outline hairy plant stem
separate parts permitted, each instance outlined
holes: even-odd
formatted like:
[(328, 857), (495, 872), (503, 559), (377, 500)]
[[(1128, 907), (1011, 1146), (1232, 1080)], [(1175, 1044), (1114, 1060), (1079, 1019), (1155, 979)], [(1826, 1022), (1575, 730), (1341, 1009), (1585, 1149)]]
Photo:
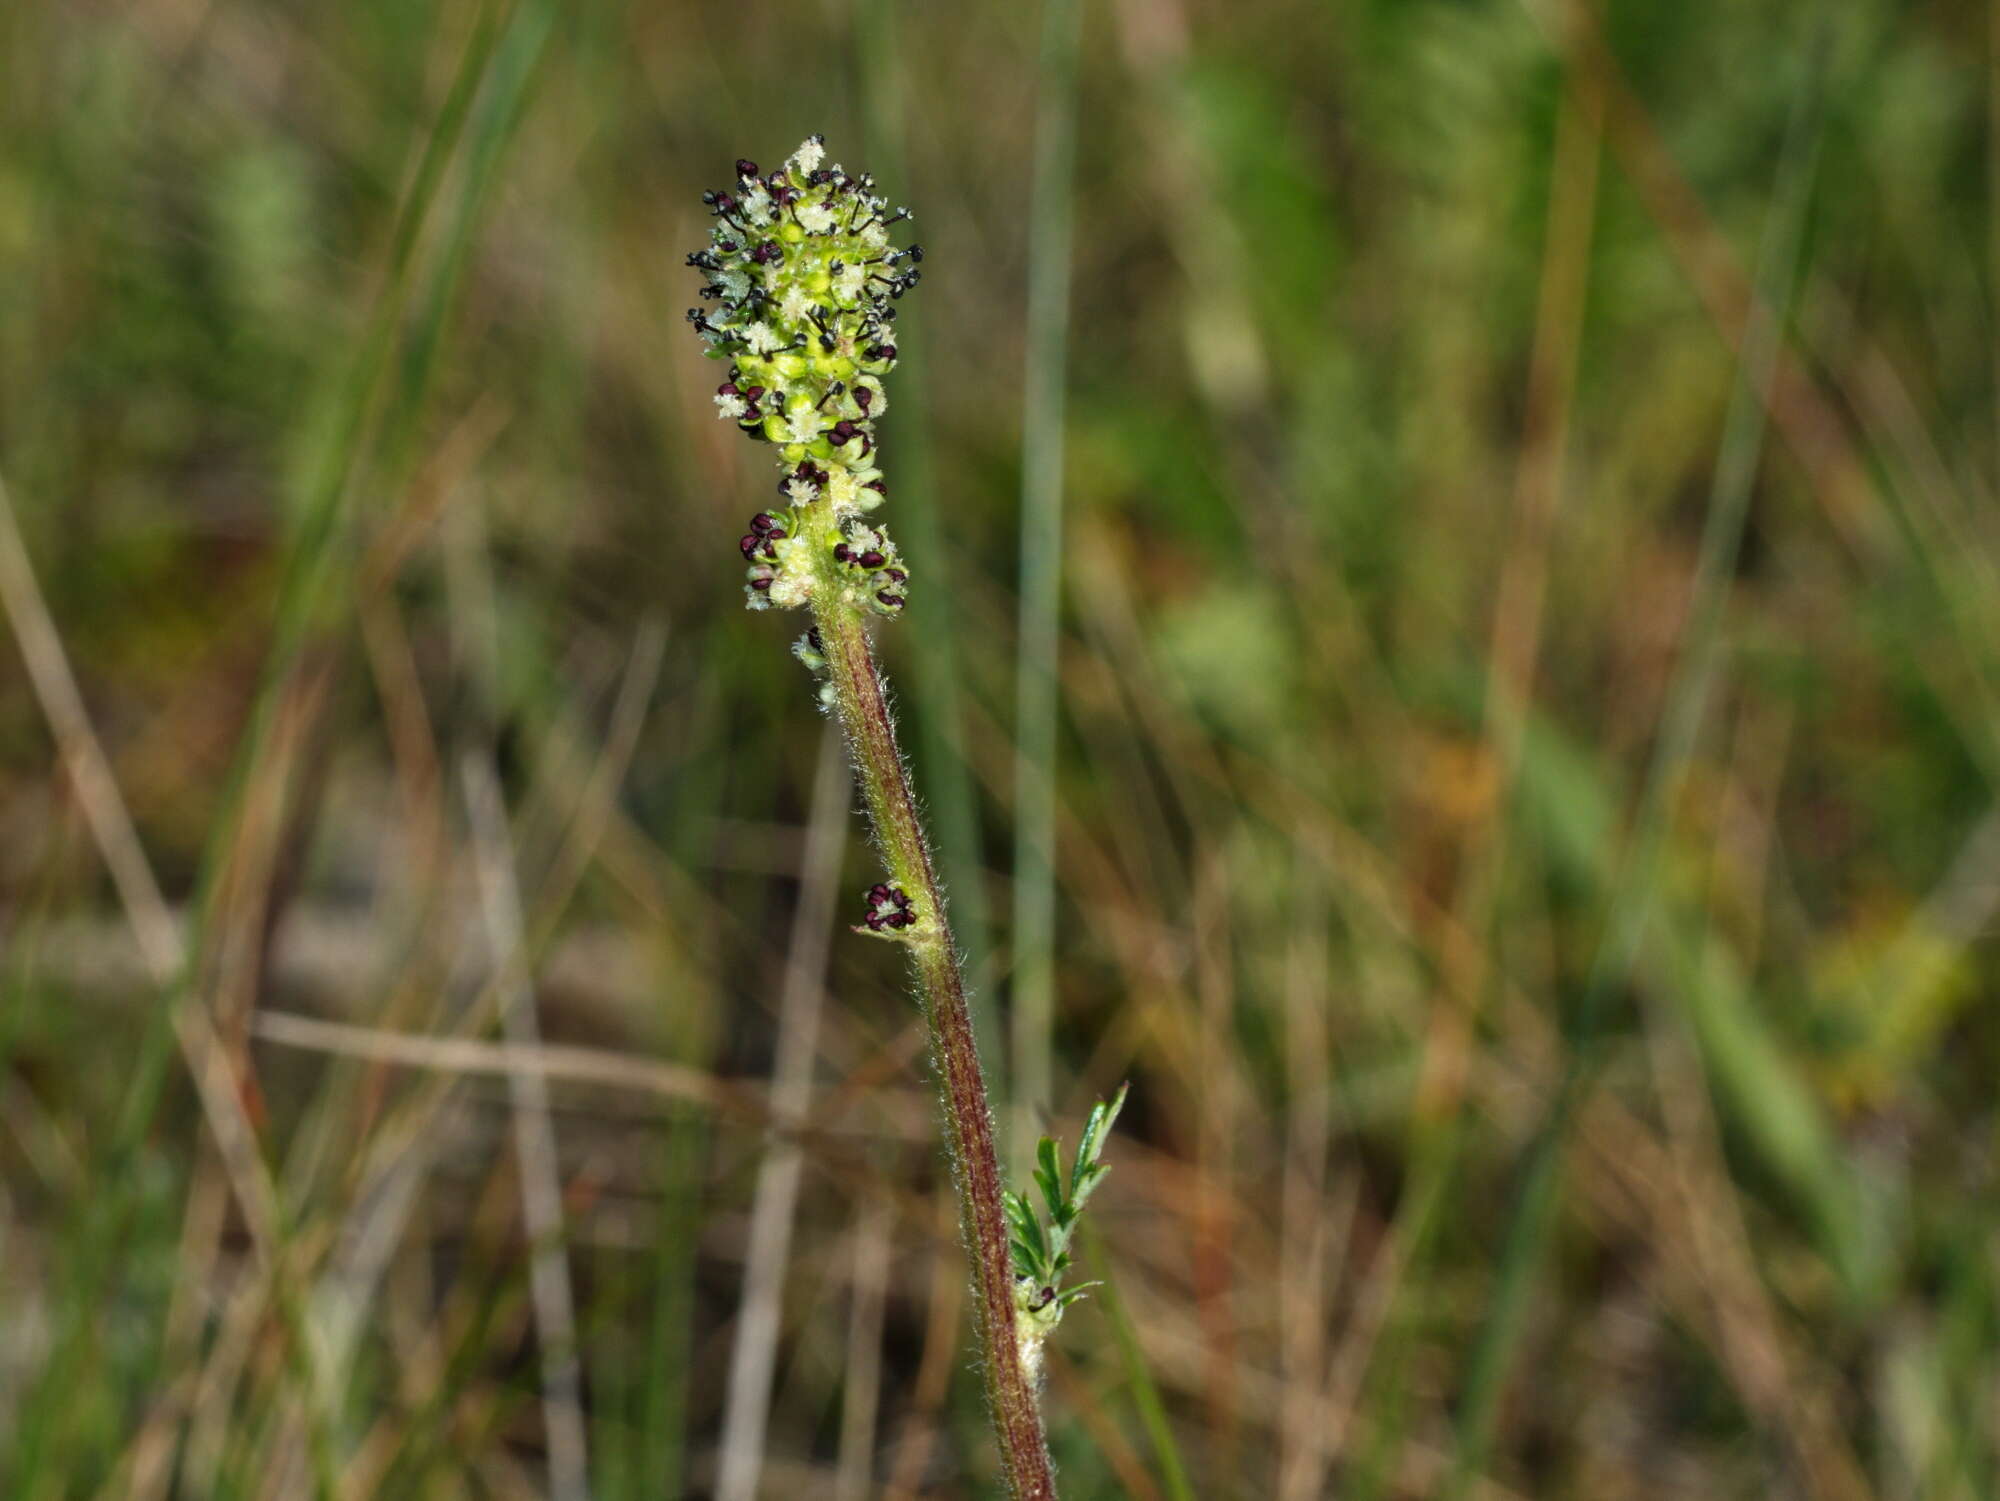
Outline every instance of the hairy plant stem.
[(979, 1060), (959, 959), (880, 674), (862, 615), (841, 597), (837, 581), (825, 574), (814, 582), (813, 607), (837, 708), (890, 877), (910, 898), (918, 921), (900, 936), (910, 955), (930, 1035), (934, 1067), (960, 1209), (962, 1232), (971, 1261), (983, 1380), (1008, 1493), (1016, 1501), (1053, 1501), (1056, 1493), (1034, 1381), (1022, 1362), (1016, 1331), (1013, 1265), (991, 1110)]

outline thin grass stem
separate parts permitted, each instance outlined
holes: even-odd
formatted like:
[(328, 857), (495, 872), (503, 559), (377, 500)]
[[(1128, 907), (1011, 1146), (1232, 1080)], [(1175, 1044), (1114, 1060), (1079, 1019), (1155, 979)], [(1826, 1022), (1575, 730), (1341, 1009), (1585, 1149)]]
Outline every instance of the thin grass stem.
[(1064, 374), (1067, 358), (1077, 62), (1081, 7), (1076, 0), (1048, 0), (1044, 8), (1034, 173), (1031, 194), (1021, 516), (1013, 910), (1013, 1098), (1017, 1106), (1016, 1143), (1023, 1157), (1032, 1151), (1039, 1127), (1037, 1112), (1050, 1106), (1053, 1067), (1056, 785), (1064, 449)]

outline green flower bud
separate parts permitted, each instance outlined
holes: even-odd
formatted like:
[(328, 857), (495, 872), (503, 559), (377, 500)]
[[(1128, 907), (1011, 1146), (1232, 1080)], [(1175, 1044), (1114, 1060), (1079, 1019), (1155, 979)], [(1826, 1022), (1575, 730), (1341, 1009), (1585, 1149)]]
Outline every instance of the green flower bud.
[(810, 630), (795, 641), (792, 648), (795, 657), (810, 671), (816, 673), (824, 671), (827, 665), (822, 643), (816, 630)]

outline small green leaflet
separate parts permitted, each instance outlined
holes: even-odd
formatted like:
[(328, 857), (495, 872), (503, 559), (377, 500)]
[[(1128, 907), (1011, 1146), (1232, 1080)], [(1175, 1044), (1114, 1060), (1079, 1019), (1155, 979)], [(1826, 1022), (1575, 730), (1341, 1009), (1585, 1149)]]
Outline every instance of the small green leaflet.
[(1029, 1301), (1037, 1310), (1053, 1302), (1058, 1310), (1066, 1307), (1095, 1282), (1063, 1290), (1058, 1284), (1072, 1263), (1069, 1246), (1087, 1199), (1109, 1170), (1109, 1165), (1099, 1160), (1110, 1131), (1126, 1099), (1129, 1085), (1122, 1085), (1110, 1101), (1099, 1101), (1089, 1114), (1079, 1140), (1076, 1156), (1065, 1181), (1059, 1144), (1051, 1137), (1040, 1138), (1032, 1177), (1044, 1204), (1047, 1218), (1027, 1194), (1009, 1191), (1005, 1197), (1012, 1233), (1011, 1244), (1016, 1274), (1034, 1285), (1038, 1292)]

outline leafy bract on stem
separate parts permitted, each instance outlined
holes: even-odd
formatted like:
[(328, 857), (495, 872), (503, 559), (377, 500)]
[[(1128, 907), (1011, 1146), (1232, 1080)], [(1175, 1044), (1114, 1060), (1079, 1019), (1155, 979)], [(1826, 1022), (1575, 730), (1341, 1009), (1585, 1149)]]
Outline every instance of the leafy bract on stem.
[(1017, 1336), (1021, 1343), (1023, 1361), (1031, 1371), (1039, 1371), (1042, 1348), (1067, 1308), (1098, 1283), (1084, 1283), (1065, 1288), (1061, 1280), (1073, 1263), (1069, 1248), (1087, 1201), (1110, 1168), (1101, 1158), (1110, 1131), (1125, 1102), (1129, 1085), (1122, 1085), (1109, 1101), (1099, 1101), (1089, 1113), (1067, 1176), (1062, 1169), (1060, 1144), (1052, 1137), (1043, 1136), (1038, 1143), (1033, 1179), (1044, 1204), (1039, 1209), (1027, 1193), (1009, 1191), (1006, 1196), (1016, 1282)]

